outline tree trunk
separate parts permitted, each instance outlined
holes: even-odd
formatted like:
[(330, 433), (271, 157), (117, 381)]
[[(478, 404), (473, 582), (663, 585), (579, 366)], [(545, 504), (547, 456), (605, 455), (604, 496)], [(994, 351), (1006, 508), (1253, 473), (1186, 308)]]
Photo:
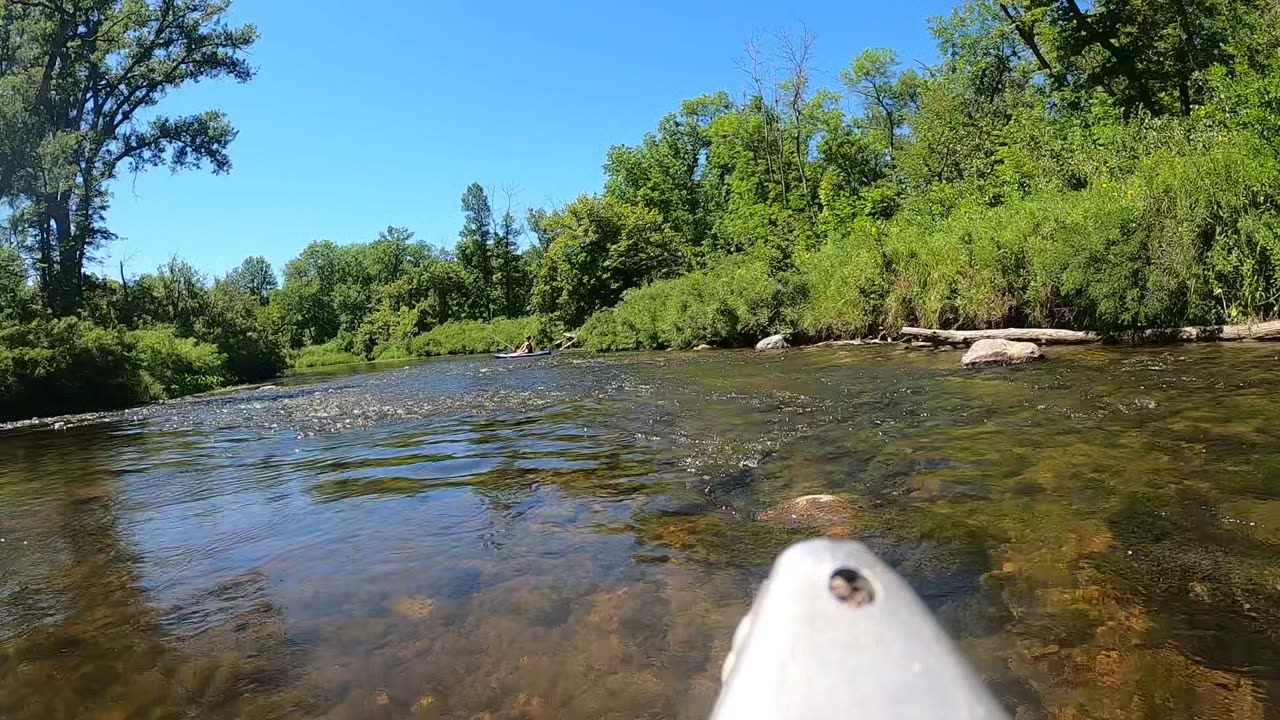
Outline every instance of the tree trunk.
[(53, 224), (50, 282), (48, 293), (50, 308), (57, 316), (74, 315), (78, 307), (76, 264), (77, 253), (74, 228), (66, 192), (49, 197), (46, 211)]

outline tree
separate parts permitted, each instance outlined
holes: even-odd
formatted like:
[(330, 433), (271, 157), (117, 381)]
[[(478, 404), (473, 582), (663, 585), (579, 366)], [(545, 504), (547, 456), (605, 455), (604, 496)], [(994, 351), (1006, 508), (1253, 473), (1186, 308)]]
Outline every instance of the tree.
[(276, 376), (286, 366), (281, 340), (270, 325), (266, 307), (262, 306), (257, 295), (228, 280), (216, 281), (208, 293), (207, 310), (197, 322), (196, 335), (200, 340), (214, 344), (226, 357), (226, 367), (234, 379), (244, 382), (251, 382)]
[(208, 310), (208, 293), (205, 276), (191, 264), (174, 255), (152, 275), (144, 275), (137, 280), (135, 287), (142, 296), (140, 315), (154, 323), (172, 325), (178, 335), (186, 337), (194, 335), (196, 324)]
[(664, 224), (660, 214), (651, 208), (623, 203), (610, 197), (583, 196), (548, 218), (548, 228), (555, 236), (537, 270), (532, 291), (532, 310), (555, 317), (571, 326), (580, 325), (593, 311), (617, 303), (624, 291), (666, 277), (672, 277), (686, 270), (681, 239)]
[(26, 320), (32, 308), (31, 290), (28, 284), (27, 267), (16, 251), (0, 245), (0, 321), (9, 320)]
[(485, 189), (478, 183), (472, 182), (465, 191), (461, 203), (465, 218), (456, 249), (457, 258), (468, 279), (471, 303), (470, 314), (474, 317), (491, 321), (493, 317), (494, 259), (494, 232), (491, 205)]
[(252, 256), (247, 258), (236, 268), (229, 272), (225, 279), (228, 284), (256, 298), (260, 305), (267, 305), (270, 292), (277, 289), (278, 283), (275, 273), (270, 263), (261, 256)]
[(0, 127), (5, 133), (5, 153), (0, 164), (0, 193), (13, 202), (30, 235), (40, 288), (48, 305), (58, 314), (74, 314), (80, 302), (85, 264), (96, 248), (114, 237), (101, 221), (110, 201), (109, 185), (123, 171), (135, 172), (165, 164), (175, 171), (209, 165), (217, 174), (229, 171), (232, 162), (226, 150), (236, 134), (227, 117), (217, 110), (174, 118), (153, 109), (173, 90), (199, 81), (227, 77), (246, 83), (255, 73), (244, 56), (258, 37), (253, 25), (229, 26), (224, 17), (231, 0), (10, 0), (0, 7), (0, 60), (5, 72), (0, 87)]
[(299, 256), (286, 264), (284, 270), (284, 283), (282, 289), (272, 297), (271, 307), (283, 331), (286, 342), (293, 347), (327, 342), (335, 337), (339, 329), (337, 310), (334, 303), (334, 291), (341, 277), (342, 249), (330, 240), (311, 242)]
[(494, 246), (495, 268), (497, 279), (497, 289), (501, 295), (498, 299), (504, 317), (513, 318), (524, 314), (527, 295), (524, 268), (521, 260), (519, 239), (523, 232), (509, 208), (499, 222)]
[(863, 51), (841, 74), (841, 79), (851, 91), (862, 98), (865, 122), (868, 129), (883, 139), (888, 158), (892, 161), (910, 115), (917, 108), (919, 79), (913, 71), (900, 71), (896, 52), (890, 49), (873, 48)]
[(702, 182), (710, 139), (706, 131), (711, 123), (733, 107), (727, 93), (717, 93), (684, 101), (679, 113), (669, 114), (660, 120), (657, 132), (648, 134), (638, 146), (617, 145), (609, 149), (605, 165), (606, 176), (605, 195), (624, 204), (644, 206), (657, 212), (667, 230), (678, 236), (692, 249), (702, 249), (711, 242), (712, 226), (707, 198)]

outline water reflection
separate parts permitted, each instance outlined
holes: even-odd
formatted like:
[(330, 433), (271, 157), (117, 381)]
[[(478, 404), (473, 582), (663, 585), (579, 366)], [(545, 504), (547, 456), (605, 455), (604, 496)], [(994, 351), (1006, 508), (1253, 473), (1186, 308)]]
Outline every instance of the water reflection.
[[(865, 348), (758, 356), (744, 353), (572, 356), (514, 367), (477, 359), (439, 361), (371, 373), (301, 378), (282, 385), (137, 410), (60, 431), (20, 428), (0, 438), (0, 717), (491, 717), (496, 718), (705, 717), (732, 631), (777, 550), (802, 537), (825, 533), (861, 539), (902, 571), (953, 632), (1005, 704), (1020, 718), (1276, 717), (1280, 672), (1280, 426), (1269, 398), (1280, 388), (1270, 347), (1239, 345), (1147, 350), (1073, 349), (1037, 367), (964, 373), (954, 355)], [(815, 492), (839, 496), (843, 513), (816, 523), (772, 523), (764, 509)]]

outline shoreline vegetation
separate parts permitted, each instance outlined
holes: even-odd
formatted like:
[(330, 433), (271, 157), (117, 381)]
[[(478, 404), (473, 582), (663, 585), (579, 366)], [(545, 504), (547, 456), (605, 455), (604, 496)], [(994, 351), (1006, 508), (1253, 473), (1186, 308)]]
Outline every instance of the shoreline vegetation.
[[(210, 80), (251, 81), (255, 27), (229, 23), (224, 4), (144, 2), (16, 4), (0, 13), (0, 194), (5, 222), (0, 237), (0, 421), (133, 405), (277, 376), (283, 371), (354, 362), (506, 350), (531, 334), (542, 348), (571, 331), (578, 347), (596, 351), (743, 346), (779, 333), (800, 345), (926, 329), (930, 340), (949, 333), (1034, 328), (1128, 342), (1238, 338), (1255, 331), (1233, 329), (1280, 319), (1280, 9), (1266, 0), (1200, 4), (1051, 0), (960, 0), (951, 12), (929, 20), (939, 59), (922, 65), (884, 48), (850, 49), (850, 63), (837, 73), (819, 72), (812, 60), (816, 36), (802, 27), (746, 44), (741, 86), (688, 99), (633, 145), (614, 145), (604, 159), (605, 186), (565, 205), (517, 211), (516, 198), (472, 182), (461, 195), (462, 227), (453, 247), (433, 247), (394, 225), (366, 243), (312, 242), (279, 273), (261, 256), (213, 278), (175, 257), (151, 273), (90, 273), (93, 259), (114, 237), (104, 221), (118, 174), (160, 166), (228, 172), (235, 129), (219, 110), (186, 117), (165, 116), (160, 99), (180, 86)], [(199, 61), (172, 69), (163, 58), (196, 55)], [(92, 31), (102, 25), (120, 29), (108, 38)]]

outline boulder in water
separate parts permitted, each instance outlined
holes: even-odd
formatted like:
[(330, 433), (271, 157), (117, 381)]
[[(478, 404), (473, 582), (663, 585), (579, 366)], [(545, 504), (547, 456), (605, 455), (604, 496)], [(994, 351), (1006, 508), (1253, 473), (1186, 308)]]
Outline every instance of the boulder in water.
[(855, 509), (851, 503), (842, 498), (827, 494), (817, 494), (798, 497), (760, 512), (757, 517), (760, 521), (792, 527), (810, 527), (846, 524), (854, 519)]
[(772, 335), (761, 340), (756, 344), (755, 349), (759, 351), (770, 350), (778, 350), (790, 347), (783, 335)]
[(966, 367), (989, 365), (1007, 365), (1027, 363), (1044, 358), (1044, 354), (1035, 343), (993, 339), (982, 339), (972, 345), (962, 359), (962, 365)]

